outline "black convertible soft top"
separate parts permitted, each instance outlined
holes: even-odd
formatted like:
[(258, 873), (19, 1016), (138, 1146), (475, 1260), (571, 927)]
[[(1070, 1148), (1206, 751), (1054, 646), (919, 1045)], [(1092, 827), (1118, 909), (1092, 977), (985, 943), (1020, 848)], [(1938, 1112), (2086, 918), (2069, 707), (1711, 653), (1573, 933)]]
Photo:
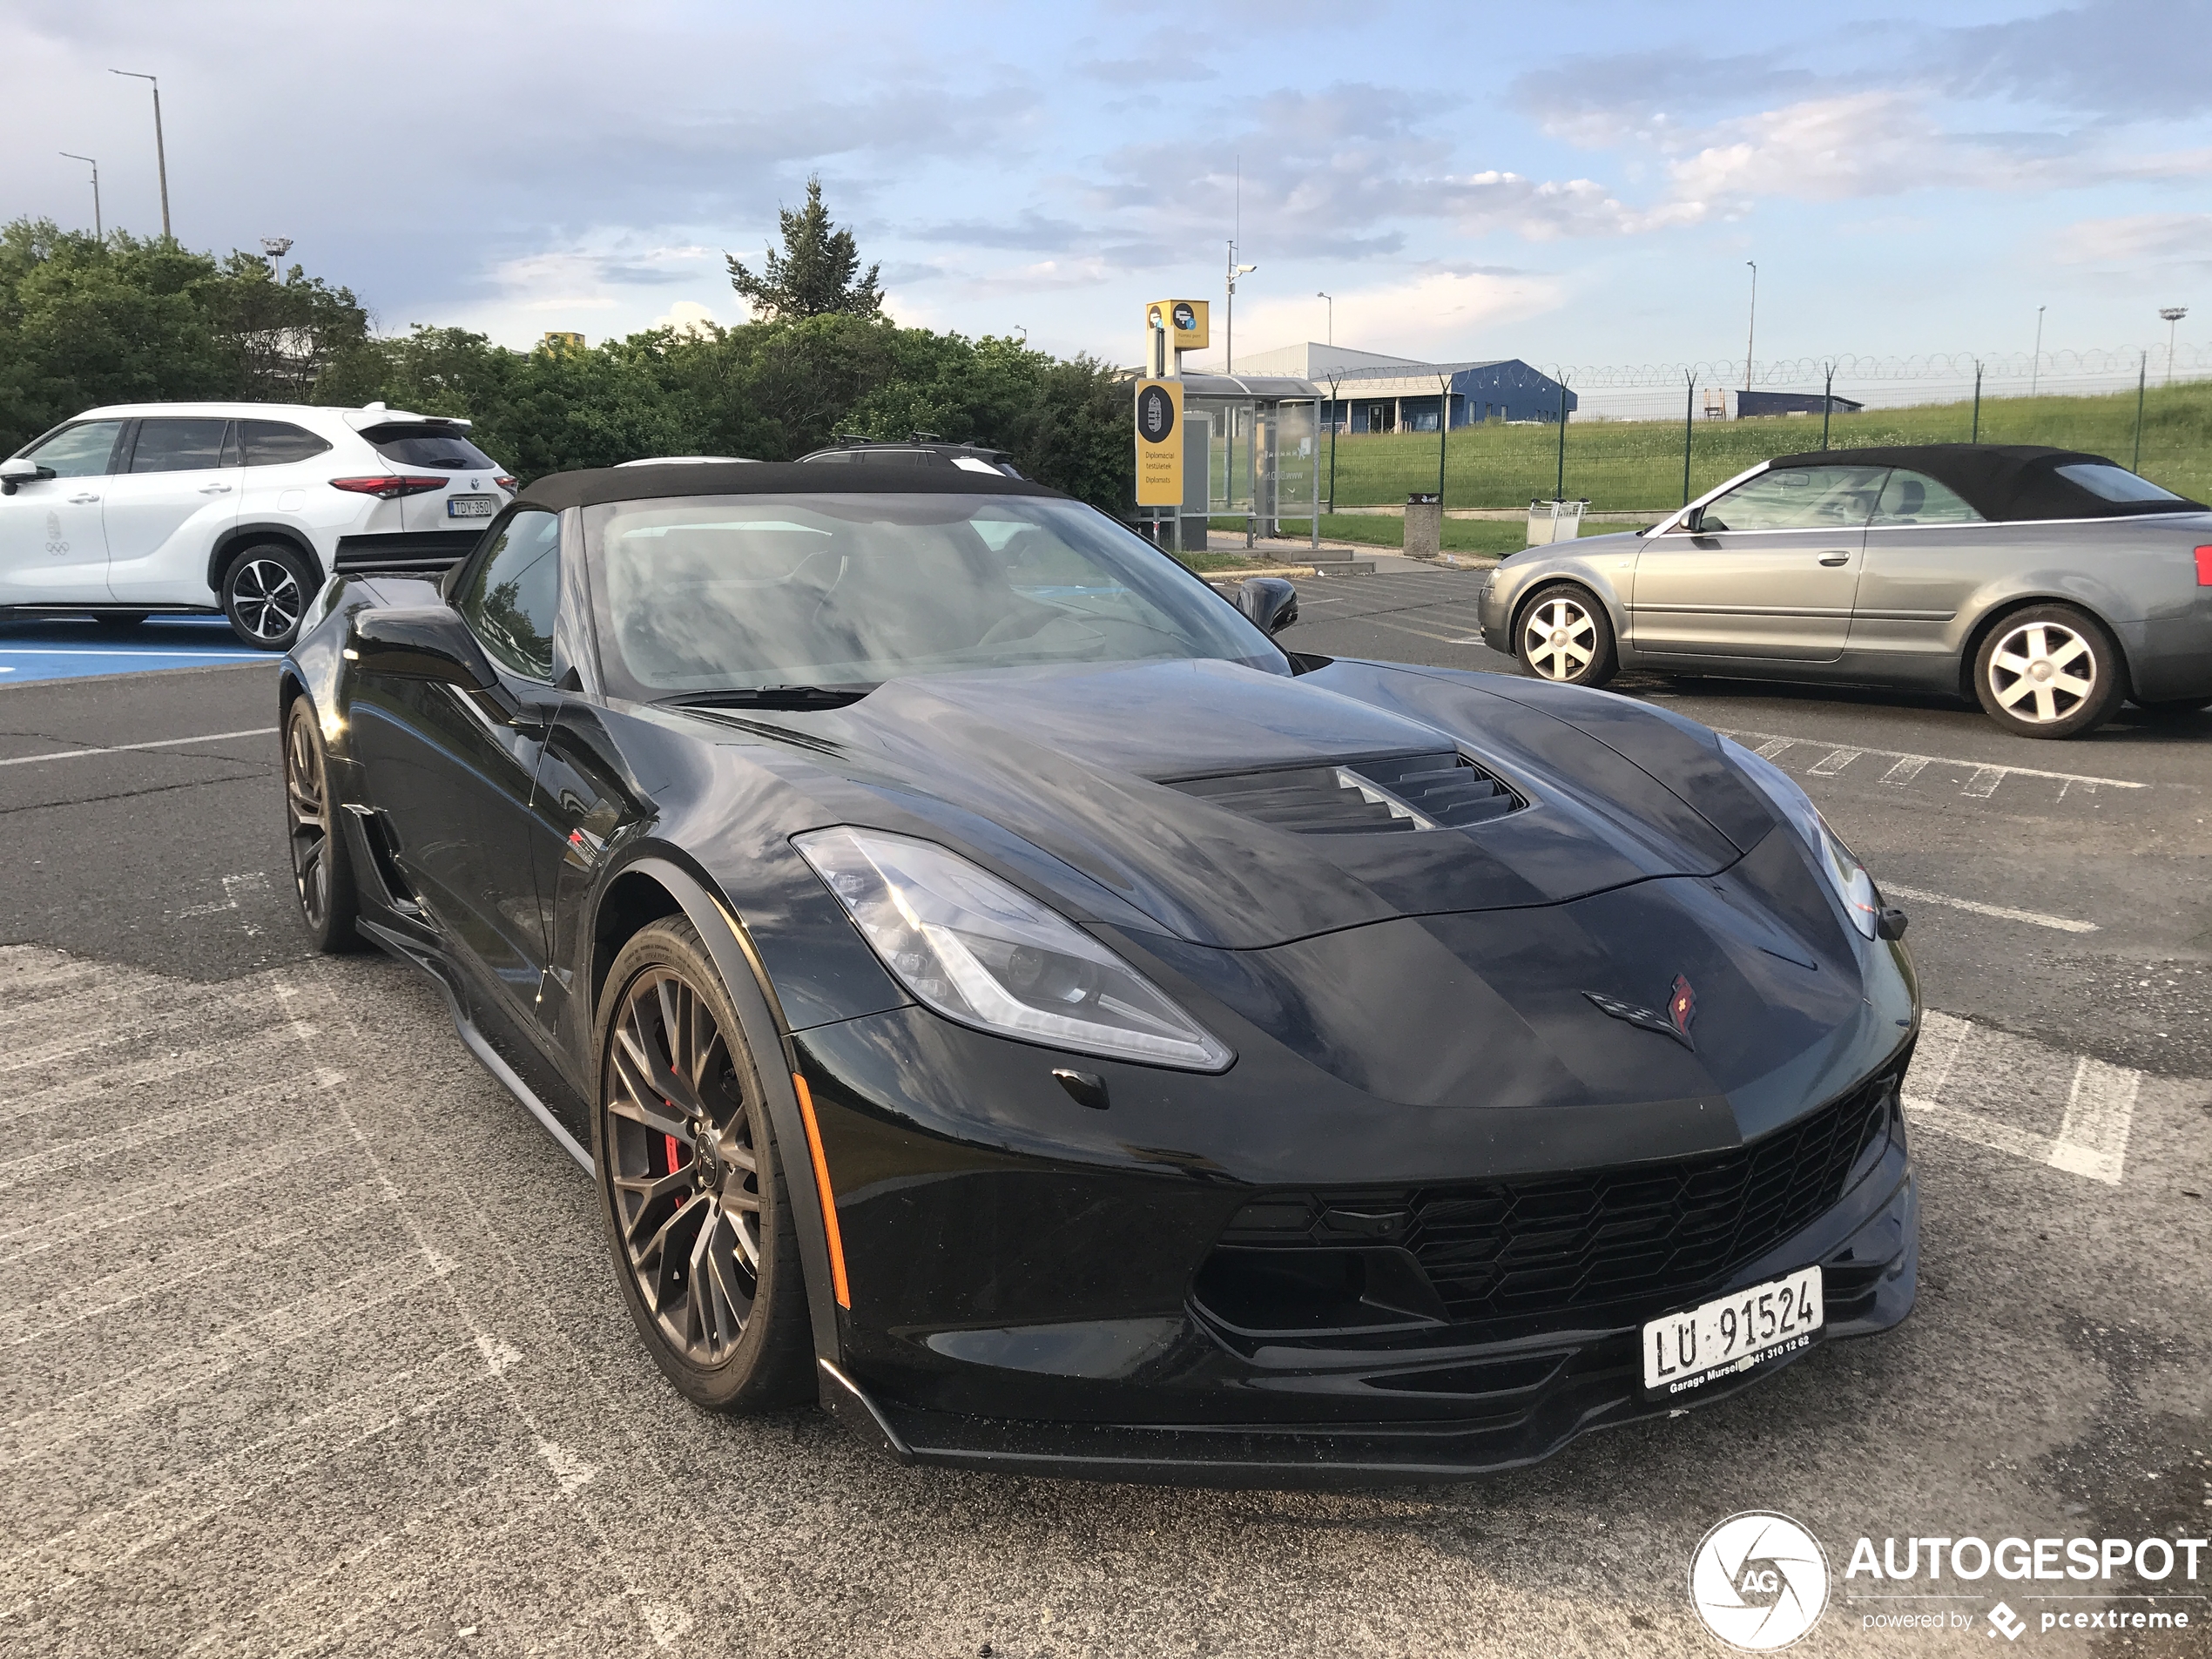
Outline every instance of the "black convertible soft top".
[(1062, 492), (995, 473), (934, 467), (826, 467), (820, 464), (729, 462), (612, 468), (554, 473), (533, 482), (517, 498), (528, 504), (555, 509), (631, 500), (746, 495), (977, 494), (1060, 497)]
[(1948, 443), (1912, 446), (1872, 446), (1777, 456), (1769, 465), (1776, 469), (1826, 466), (1884, 466), (1917, 470), (1952, 489), (1987, 521), (2011, 521), (2113, 517), (2203, 509), (2203, 504), (2188, 500), (2114, 502), (2058, 474), (2059, 466), (2074, 463), (2117, 465), (2106, 456), (2042, 446)]

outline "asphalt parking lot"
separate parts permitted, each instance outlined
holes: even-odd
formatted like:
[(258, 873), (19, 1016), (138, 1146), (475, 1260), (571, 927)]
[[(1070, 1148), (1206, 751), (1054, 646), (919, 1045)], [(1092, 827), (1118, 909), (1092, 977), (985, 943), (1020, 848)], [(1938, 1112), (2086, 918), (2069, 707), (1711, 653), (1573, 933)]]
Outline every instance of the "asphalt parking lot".
[[(1971, 1629), (1867, 1631), (1893, 1587), (1841, 1575), (1855, 1538), (2206, 1535), (2212, 1504), (2212, 715), (2051, 745), (2013, 739), (1967, 708), (1928, 700), (1622, 682), (1761, 749), (1799, 779), (1905, 909), (1931, 1014), (1907, 1096), (1923, 1188), (1923, 1285), (1916, 1317), (1888, 1337), (1819, 1348), (1760, 1387), (1681, 1418), (1585, 1439), (1541, 1467), (1452, 1487), (1344, 1494), (1224, 1493), (1019, 1480), (893, 1466), (809, 1411), (740, 1421), (698, 1414), (664, 1386), (631, 1337), (604, 1260), (589, 1184), (462, 1049), (427, 981), (381, 956), (310, 959), (295, 921), (278, 826), (273, 666), (260, 662), (0, 687), (0, 1223), (1, 1391), (0, 1646), (11, 1655), (685, 1652), (813, 1655), (1713, 1654), (1683, 1593), (1689, 1553), (1715, 1521), (1751, 1507), (1793, 1515), (1827, 1546), (1837, 1597), (1806, 1653), (1989, 1651), (1986, 1612), (2002, 1593), (2040, 1653), (2212, 1653), (2198, 1635), (2034, 1630), (2070, 1583), (1944, 1585)], [(1431, 571), (1305, 583), (1300, 650), (1501, 668), (1474, 639), (1474, 574)], [(2146, 1587), (2212, 1623), (2212, 1584)]]

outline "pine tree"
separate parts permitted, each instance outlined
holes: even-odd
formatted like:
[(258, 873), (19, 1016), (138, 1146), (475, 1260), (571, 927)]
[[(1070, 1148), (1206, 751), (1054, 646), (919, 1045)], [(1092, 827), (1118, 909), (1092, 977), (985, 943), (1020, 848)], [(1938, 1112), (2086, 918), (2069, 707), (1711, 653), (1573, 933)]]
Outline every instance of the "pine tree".
[(880, 315), (882, 298), (877, 264), (860, 273), (860, 258), (852, 231), (834, 226), (824, 205), (819, 176), (808, 179), (806, 206), (799, 210), (779, 210), (784, 251), (767, 248), (763, 270), (757, 276), (733, 256), (726, 260), (733, 287), (762, 320), (788, 322), (821, 314)]

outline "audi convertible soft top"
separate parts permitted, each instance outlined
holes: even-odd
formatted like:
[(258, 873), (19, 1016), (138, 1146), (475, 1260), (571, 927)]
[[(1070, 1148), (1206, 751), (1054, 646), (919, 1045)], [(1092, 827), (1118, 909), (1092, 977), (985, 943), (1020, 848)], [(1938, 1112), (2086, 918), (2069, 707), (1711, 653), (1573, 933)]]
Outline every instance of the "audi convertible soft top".
[(282, 674), (287, 819), (305, 924), (326, 950), (373, 941), (434, 976), (477, 1056), (592, 1174), (614, 1272), (643, 1343), (670, 1382), (704, 1406), (743, 1411), (816, 1399), (897, 1458), (1030, 1473), (1230, 1483), (1453, 1479), (1544, 1456), (1585, 1430), (1699, 1404), (1906, 1315), (1915, 1294), (1918, 1211), (1898, 1096), (1919, 1014), (1903, 920), (1794, 784), (1765, 761), (1672, 714), (1573, 686), (1285, 651), (1270, 635), (1296, 615), (1288, 583), (1251, 583), (1236, 605), (1109, 517), (1031, 482), (949, 469), (690, 464), (570, 474), (533, 483), (442, 583), (356, 575), (326, 588)]

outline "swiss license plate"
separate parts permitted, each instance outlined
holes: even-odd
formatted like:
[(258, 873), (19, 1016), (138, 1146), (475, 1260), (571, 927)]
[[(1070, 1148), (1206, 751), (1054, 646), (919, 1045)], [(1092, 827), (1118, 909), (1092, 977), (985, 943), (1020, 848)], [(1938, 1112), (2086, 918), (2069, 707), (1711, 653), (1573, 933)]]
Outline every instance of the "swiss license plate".
[(486, 496), (459, 496), (448, 497), (446, 502), (448, 516), (452, 518), (489, 518), (497, 510), (498, 498)]
[(1642, 1332), (1643, 1382), (1647, 1393), (1668, 1397), (1689, 1394), (1706, 1384), (1770, 1362), (1809, 1346), (1824, 1323), (1821, 1268), (1816, 1265), (1645, 1324)]

